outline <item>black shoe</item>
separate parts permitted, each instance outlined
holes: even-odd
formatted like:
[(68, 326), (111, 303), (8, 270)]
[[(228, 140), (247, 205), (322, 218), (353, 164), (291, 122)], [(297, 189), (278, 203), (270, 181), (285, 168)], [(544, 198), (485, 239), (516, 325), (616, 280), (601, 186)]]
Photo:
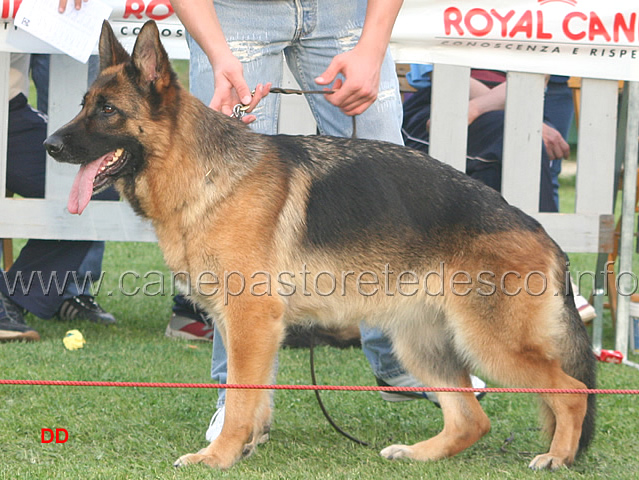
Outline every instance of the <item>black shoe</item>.
[(92, 322), (107, 325), (117, 323), (113, 315), (107, 312), (98, 305), (93, 297), (88, 295), (79, 295), (65, 300), (58, 311), (58, 317), (63, 321), (87, 320)]
[(36, 341), (40, 340), (39, 333), (25, 324), (22, 308), (0, 292), (0, 342), (17, 340), (32, 341)]

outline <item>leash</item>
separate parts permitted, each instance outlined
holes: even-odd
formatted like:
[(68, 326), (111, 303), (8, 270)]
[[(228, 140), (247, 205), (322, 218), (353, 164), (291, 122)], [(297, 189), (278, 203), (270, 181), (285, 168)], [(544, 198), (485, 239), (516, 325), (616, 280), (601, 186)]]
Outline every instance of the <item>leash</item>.
[[(332, 418), (325, 407), (321, 398), (320, 390), (314, 390), (315, 395), (319, 406), (324, 416), (333, 429), (348, 439), (360, 445), (368, 447), (370, 444), (359, 439), (351, 435), (338, 426)], [(310, 369), (312, 384), (313, 386), (317, 386), (314, 362), (314, 352), (315, 336), (313, 331), (311, 330), (309, 342)]]
[[(314, 95), (323, 95), (336, 93), (334, 90), (312, 90), (290, 89), (279, 87), (271, 87), (269, 93), (289, 95), (305, 95), (309, 94)], [(250, 106), (239, 103), (233, 107), (231, 117), (234, 118), (240, 119), (247, 114), (248, 107)], [(357, 138), (356, 123), (356, 116), (352, 116), (352, 133), (351, 138)], [(251, 95), (254, 95), (255, 91), (251, 91)]]
[[(320, 394), (320, 390), (313, 390), (319, 406), (325, 418), (334, 430), (346, 438), (357, 444), (368, 447), (369, 443), (363, 441), (348, 433), (337, 425), (328, 412), (323, 402)], [(304, 95), (309, 94), (313, 95), (326, 94), (331, 94), (335, 92), (331, 90), (311, 90), (289, 89), (278, 87), (272, 87), (269, 93), (289, 95)], [(311, 331), (309, 342), (309, 356), (311, 380), (313, 386), (317, 386), (316, 374), (314, 360), (314, 352), (315, 336), (313, 331)], [(357, 138), (356, 127), (356, 116), (352, 116), (352, 133), (351, 138)]]

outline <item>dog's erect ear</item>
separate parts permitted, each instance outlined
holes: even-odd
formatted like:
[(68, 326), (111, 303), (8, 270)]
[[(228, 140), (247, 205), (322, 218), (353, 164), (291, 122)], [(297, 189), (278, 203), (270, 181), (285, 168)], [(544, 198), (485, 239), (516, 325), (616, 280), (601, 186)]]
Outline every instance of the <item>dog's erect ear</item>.
[(146, 84), (153, 83), (157, 91), (161, 91), (171, 83), (172, 75), (172, 71), (168, 56), (160, 41), (159, 32), (154, 21), (151, 20), (146, 22), (140, 31), (133, 49), (132, 57), (133, 63), (141, 73), (141, 81)]
[(109, 23), (105, 20), (103, 23), (99, 44), (100, 70), (103, 70), (108, 67), (126, 62), (130, 59), (129, 55), (117, 39)]

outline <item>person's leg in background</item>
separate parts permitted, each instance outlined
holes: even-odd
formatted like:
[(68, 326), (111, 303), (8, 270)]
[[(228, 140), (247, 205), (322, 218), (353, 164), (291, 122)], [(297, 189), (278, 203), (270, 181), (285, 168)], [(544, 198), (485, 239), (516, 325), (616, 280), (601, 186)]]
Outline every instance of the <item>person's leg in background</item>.
[[(299, 42), (286, 49), (286, 60), (295, 78), (303, 90), (318, 90), (318, 85), (313, 80), (324, 72), (335, 56), (351, 49), (356, 45), (363, 25), (366, 8), (365, 2), (348, 2), (332, 1), (323, 3), (324, 7), (318, 10), (316, 2), (310, 2), (306, 6), (309, 11), (303, 12), (302, 17), (310, 20), (304, 26)], [(380, 84), (378, 98), (365, 112), (355, 118), (357, 138), (361, 138), (387, 141), (402, 145), (403, 141), (401, 134), (402, 108), (398, 81), (390, 51), (387, 51), (380, 73)], [(377, 378), (389, 379), (406, 373), (393, 355), (391, 341), (378, 329), (372, 328), (362, 323), (360, 327), (361, 332), (362, 348)], [(307, 95), (306, 97), (318, 126), (319, 134), (343, 137), (350, 137), (353, 133), (353, 118), (344, 114), (321, 95)]]
[[(477, 118), (473, 123), (469, 125), (468, 134), (467, 159), (466, 172), (471, 177), (481, 181), (497, 191), (501, 191), (503, 151), (503, 137), (505, 118), (505, 113), (502, 109), (485, 113)], [(553, 196), (550, 168), (550, 161), (544, 145), (542, 143), (542, 153), (540, 179), (540, 187), (539, 208), (541, 212), (556, 212), (557, 208)]]
[[(273, 82), (273, 86), (281, 84), (283, 63), (282, 52), (286, 45), (286, 40), (292, 33), (295, 26), (287, 25), (284, 19), (291, 17), (287, 6), (273, 2), (249, 2), (220, 0), (215, 2), (215, 8), (228, 36), (228, 42), (238, 58), (243, 61), (245, 78), (250, 88), (254, 88), (258, 83)], [(217, 332), (211, 325), (206, 313), (181, 295), (177, 295), (174, 299), (171, 318), (165, 332), (167, 336), (193, 340), (197, 339), (211, 341)], [(214, 87), (214, 76), (209, 60), (200, 47), (187, 32), (187, 40), (190, 50), (189, 84), (191, 93), (208, 106), (213, 95)], [(279, 95), (271, 94), (264, 98), (253, 112), (258, 119), (249, 126), (257, 133), (276, 134), (279, 108)], [(283, 20), (260, 31), (269, 32), (269, 43), (254, 37), (257, 30), (256, 21), (268, 22), (275, 15)], [(245, 8), (254, 13), (247, 17)], [(220, 341), (218, 351), (224, 347)]]
[(36, 88), (37, 96), (37, 110), (45, 114), (48, 114), (48, 99), (49, 83), (50, 61), (50, 54), (31, 54), (30, 59), (30, 70), (33, 81)]
[[(574, 114), (574, 106), (572, 92), (567, 83), (569, 77), (551, 75), (546, 88), (544, 104), (544, 121), (552, 125), (567, 141)], [(552, 179), (553, 191), (553, 197), (558, 208), (559, 205), (559, 176), (562, 166), (562, 159), (554, 159), (550, 165), (550, 171)]]
[[(60, 312), (63, 303), (67, 300), (76, 304), (72, 310), (73, 318), (82, 318), (103, 323), (115, 323), (113, 316), (103, 311), (92, 299), (82, 299), (79, 303), (74, 301), (73, 293), (66, 293), (67, 288), (73, 288), (74, 284), (73, 274), (78, 275), (78, 270), (92, 248), (96, 247), (96, 242), (84, 241), (66, 241), (29, 239), (9, 271), (3, 273), (0, 289), (3, 305), (11, 310), (11, 318), (17, 322), (18, 340), (23, 332), (36, 339), (29, 326), (27, 331), (19, 325), (24, 324), (23, 311), (28, 311), (41, 318), (49, 318)], [(46, 137), (46, 118), (40, 113), (32, 109), (23, 94), (19, 94), (9, 102), (9, 121), (7, 155), (7, 188), (26, 198), (42, 198), (44, 194), (45, 172), (45, 152), (42, 143)], [(6, 325), (4, 338), (14, 339), (11, 334), (11, 325)], [(56, 291), (50, 291), (45, 285), (51, 285)], [(36, 280), (29, 284), (30, 277)], [(57, 292), (58, 285), (62, 291)], [(99, 276), (99, 271), (93, 273)], [(52, 279), (56, 280), (49, 284)]]

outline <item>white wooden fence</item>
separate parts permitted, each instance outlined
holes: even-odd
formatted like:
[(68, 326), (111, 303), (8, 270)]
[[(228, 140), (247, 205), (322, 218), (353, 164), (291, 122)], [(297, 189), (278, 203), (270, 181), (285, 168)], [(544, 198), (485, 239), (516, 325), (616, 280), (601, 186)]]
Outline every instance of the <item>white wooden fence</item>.
[[(577, 165), (576, 208), (574, 213), (554, 214), (538, 212), (542, 114), (544, 90), (544, 76), (537, 73), (508, 72), (508, 84), (503, 169), (503, 194), (507, 200), (538, 219), (566, 252), (591, 252), (604, 254), (611, 251), (613, 243), (613, 199), (615, 176), (615, 157), (625, 153), (618, 145), (626, 145), (625, 152), (627, 197), (634, 199), (634, 173), (637, 168), (637, 151), (639, 94), (636, 82), (628, 82), (629, 116), (619, 117), (617, 80), (583, 79)], [(45, 199), (19, 199), (5, 198), (8, 85), (10, 55), (9, 51), (0, 54), (0, 238), (26, 238), (154, 242), (156, 238), (149, 223), (135, 216), (128, 204), (121, 202), (93, 201), (81, 216), (68, 214), (65, 201), (77, 168), (48, 159)], [(465, 167), (468, 98), (459, 92), (467, 92), (469, 87), (469, 67), (436, 64), (434, 68), (431, 137), (431, 155), (460, 169)], [(48, 129), (53, 131), (74, 117), (86, 88), (87, 67), (63, 55), (52, 55)], [(298, 108), (301, 98), (284, 98), (281, 130), (285, 133), (312, 133), (313, 127), (308, 112), (302, 114)], [(633, 214), (635, 206), (627, 199), (623, 205), (627, 221), (621, 244), (621, 271), (631, 271)], [(619, 297), (616, 349), (627, 352), (629, 304), (627, 297)], [(595, 347), (601, 347), (601, 315), (598, 315), (594, 339)], [(596, 305), (600, 313), (603, 296), (598, 296)]]

